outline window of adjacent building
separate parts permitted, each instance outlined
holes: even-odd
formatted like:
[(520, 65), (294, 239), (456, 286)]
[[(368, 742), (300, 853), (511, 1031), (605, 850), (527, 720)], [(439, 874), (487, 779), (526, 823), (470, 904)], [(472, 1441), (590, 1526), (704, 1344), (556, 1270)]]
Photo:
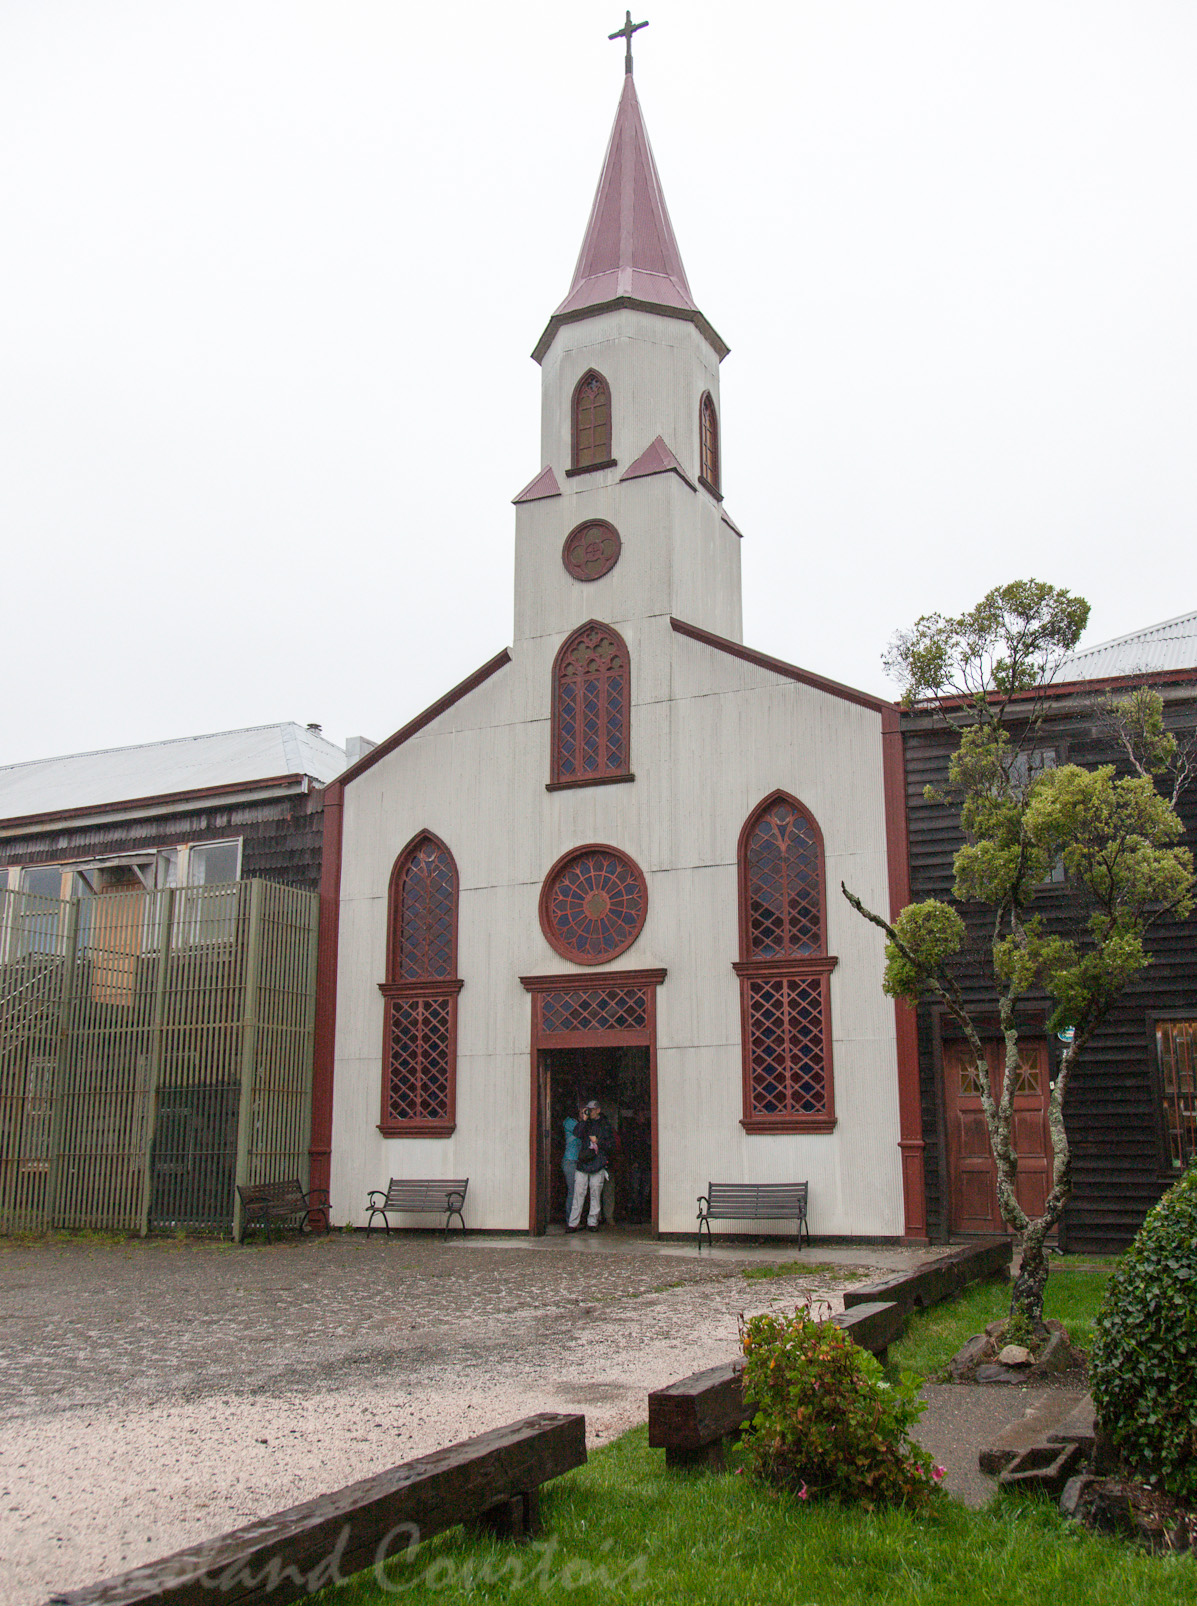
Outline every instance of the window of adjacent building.
[(384, 999), (381, 1131), (389, 1136), (444, 1136), (454, 1131), (457, 999), (463, 983), (456, 977), (458, 876), (451, 852), (438, 838), (425, 831), (399, 857), (392, 872), (388, 901), (387, 978), (380, 986)]
[(717, 496), (721, 494), (719, 431), (717, 414), (711, 394), (707, 392), (703, 395), (700, 406), (700, 482)]
[(1197, 1156), (1197, 1019), (1157, 1021), (1155, 1031), (1160, 1078), (1167, 1161), (1171, 1169), (1178, 1172)]
[(590, 370), (583, 376), (574, 392), (572, 428), (572, 471), (611, 465), (612, 460), (612, 415), (610, 389), (606, 381), (596, 370)]
[(187, 885), (194, 886), (224, 885), (239, 880), (241, 844), (238, 840), (190, 846), (187, 859)]
[(816, 820), (795, 798), (779, 792), (764, 800), (749, 817), (741, 834), (739, 853), (740, 936), (741, 957), (735, 968), (740, 979), (743, 1064), (743, 1123), (746, 1131), (830, 1131), (835, 1125), (831, 1051), (830, 974), (836, 962), (826, 951), (823, 842)]
[(575, 631), (562, 645), (554, 665), (551, 784), (567, 785), (629, 777), (630, 678), (628, 649), (621, 636), (613, 628), (593, 620)]

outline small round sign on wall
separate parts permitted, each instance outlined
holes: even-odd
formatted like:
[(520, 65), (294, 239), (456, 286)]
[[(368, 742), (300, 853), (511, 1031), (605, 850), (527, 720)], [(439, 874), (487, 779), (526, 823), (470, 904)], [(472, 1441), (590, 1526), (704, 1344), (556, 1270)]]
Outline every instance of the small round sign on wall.
[(569, 574), (576, 579), (586, 582), (599, 579), (611, 571), (618, 560), (621, 552), (621, 539), (615, 527), (605, 520), (589, 520), (575, 527), (567, 537), (562, 550), (563, 565)]

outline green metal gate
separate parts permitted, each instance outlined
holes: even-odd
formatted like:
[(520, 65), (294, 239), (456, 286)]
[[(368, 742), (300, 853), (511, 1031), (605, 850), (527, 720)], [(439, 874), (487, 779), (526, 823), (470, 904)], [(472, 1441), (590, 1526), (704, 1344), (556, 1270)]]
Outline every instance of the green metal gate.
[(0, 891), (0, 1232), (79, 1228), (150, 1230), (178, 1226), (237, 1230), (236, 1183), (307, 1178), (318, 907), (316, 895), (255, 880), (207, 887), (117, 892), (62, 901)]

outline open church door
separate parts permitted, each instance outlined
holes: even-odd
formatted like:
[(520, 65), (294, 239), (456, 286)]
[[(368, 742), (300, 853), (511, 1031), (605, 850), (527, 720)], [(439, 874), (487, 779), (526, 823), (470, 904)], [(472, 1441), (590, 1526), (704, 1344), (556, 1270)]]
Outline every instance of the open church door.
[(566, 1188), (562, 1164), (565, 1117), (577, 1116), (583, 1100), (597, 1098), (614, 1132), (614, 1154), (603, 1206), (613, 1225), (657, 1231), (655, 993), (664, 971), (642, 971), (580, 976), (522, 978), (532, 997), (531, 1056), (532, 1060), (529, 1231), (536, 1236), (566, 1222)]

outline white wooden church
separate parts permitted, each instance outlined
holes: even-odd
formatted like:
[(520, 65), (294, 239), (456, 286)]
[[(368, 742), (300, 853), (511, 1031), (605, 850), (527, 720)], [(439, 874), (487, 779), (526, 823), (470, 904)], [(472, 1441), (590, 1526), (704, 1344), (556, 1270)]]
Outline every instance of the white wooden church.
[(691, 1233), (707, 1182), (808, 1181), (813, 1235), (919, 1239), (925, 1233), (914, 1024), (882, 995), (883, 939), (839, 895), (843, 878), (873, 907), (900, 907), (907, 871), (897, 711), (877, 699), (748, 649), (742, 642), (741, 534), (724, 507), (720, 449), (720, 364), (728, 348), (692, 298), (647, 136), (629, 66), (573, 282), (532, 353), (543, 371), (539, 469), (516, 499), (513, 645), (354, 765), (326, 792), (322, 985), (312, 1143), (312, 1184), (330, 1182), (333, 1220), (365, 1223), (367, 1193), (396, 1177), (469, 1177), (468, 1226), (542, 1233), (563, 1220), (562, 1119), (596, 1096), (617, 1133), (611, 1190), (614, 1221), (666, 1233)]

